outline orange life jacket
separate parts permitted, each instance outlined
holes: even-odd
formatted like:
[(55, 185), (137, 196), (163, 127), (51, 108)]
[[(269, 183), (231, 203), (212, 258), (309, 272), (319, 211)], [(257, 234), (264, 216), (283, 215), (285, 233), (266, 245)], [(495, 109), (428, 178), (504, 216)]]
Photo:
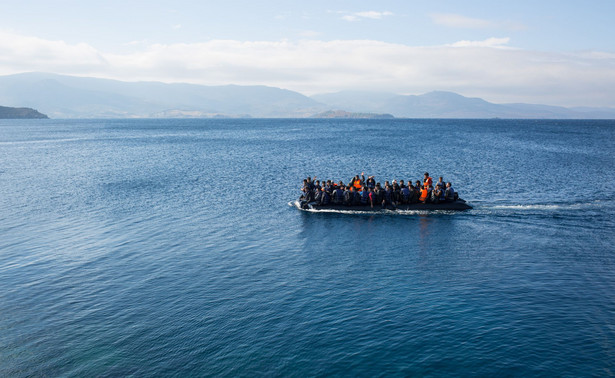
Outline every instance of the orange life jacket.
[(421, 191), (421, 194), (419, 200), (423, 202), (425, 202), (427, 198), (428, 194), (428, 190), (425, 186)]
[(356, 189), (360, 189), (362, 188), (361, 183), (361, 181), (359, 180), (355, 180), (353, 184), (353, 185)]

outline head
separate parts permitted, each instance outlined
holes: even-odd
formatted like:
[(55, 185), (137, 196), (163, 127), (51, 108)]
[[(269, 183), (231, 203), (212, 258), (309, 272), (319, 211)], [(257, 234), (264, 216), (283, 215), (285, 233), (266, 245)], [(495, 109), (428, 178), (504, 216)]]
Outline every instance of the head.
[(424, 175), (425, 178), (429, 177), (429, 176), (428, 172), (425, 172)]
[(446, 186), (447, 188), (451, 187), (451, 183), (449, 182), (447, 182)]
[(439, 182), (443, 182), (443, 178), (441, 175), (439, 178)]

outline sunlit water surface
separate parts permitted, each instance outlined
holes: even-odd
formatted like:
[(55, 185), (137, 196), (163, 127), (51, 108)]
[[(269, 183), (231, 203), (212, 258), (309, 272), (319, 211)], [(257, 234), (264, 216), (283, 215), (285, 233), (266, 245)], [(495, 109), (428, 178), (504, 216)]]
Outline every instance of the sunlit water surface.
[[(574, 376), (615, 374), (615, 121), (397, 120), (38, 120), (0, 122), (0, 376), (199, 375), (238, 376), (464, 376)], [(415, 213), (369, 215), (301, 212), (287, 204), (298, 196), (301, 180), (308, 175), (345, 181), (362, 171), (383, 180), (420, 179), (424, 170), (451, 182), (475, 209), (459, 213)]]

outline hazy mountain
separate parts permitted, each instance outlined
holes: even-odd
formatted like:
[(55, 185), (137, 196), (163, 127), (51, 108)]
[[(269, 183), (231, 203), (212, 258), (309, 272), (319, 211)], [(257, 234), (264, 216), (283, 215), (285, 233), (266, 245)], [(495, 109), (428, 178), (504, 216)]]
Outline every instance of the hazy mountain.
[(293, 91), (263, 86), (208, 86), (188, 84), (168, 84), (157, 82), (131, 82), (40, 73), (27, 73), (0, 77), (0, 105), (35, 108), (53, 118), (74, 118), (185, 117), (295, 117), (328, 116), (391, 115), (396, 117), (425, 118), (615, 118), (615, 108), (568, 108), (553, 106), (525, 104), (494, 104), (479, 98), (468, 98), (452, 92), (432, 92), (421, 95), (401, 95), (379, 92), (339, 92), (308, 97)]
[(387, 113), (392, 114), (396, 117), (421, 118), (555, 118), (563, 119), (570, 118), (615, 118), (615, 109), (609, 108), (576, 108), (572, 109), (556, 106), (525, 104), (494, 104), (479, 98), (468, 98), (455, 93), (438, 91), (419, 95), (398, 95), (390, 93), (355, 92), (345, 91), (336, 93), (322, 94), (311, 96), (315, 100), (328, 105), (332, 107), (354, 112)]
[(45, 115), (33, 109), (29, 108), (22, 108), (8, 107), (0, 106), (0, 119), (44, 119), (49, 118)]
[(235, 116), (270, 117), (306, 117), (318, 112), (328, 110), (325, 106), (297, 92), (264, 86), (207, 86), (187, 84), (168, 84), (157, 82), (124, 82), (112, 80), (37, 73), (0, 76), (0, 103), (11, 106), (24, 104), (38, 109), (55, 118), (138, 117), (182, 117)]

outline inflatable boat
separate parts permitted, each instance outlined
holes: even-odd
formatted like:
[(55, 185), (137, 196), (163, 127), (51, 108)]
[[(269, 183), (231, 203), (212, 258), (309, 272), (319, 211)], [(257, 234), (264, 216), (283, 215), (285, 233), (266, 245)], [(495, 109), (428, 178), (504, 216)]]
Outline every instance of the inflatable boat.
[(433, 211), (437, 210), (452, 211), (460, 211), (472, 209), (472, 207), (464, 200), (460, 198), (452, 202), (426, 203), (401, 204), (394, 206), (374, 206), (373, 208), (369, 206), (361, 206), (334, 204), (321, 205), (315, 202), (307, 202), (300, 200), (294, 202), (295, 207), (302, 210), (321, 211), (336, 211), (371, 212), (394, 211)]

